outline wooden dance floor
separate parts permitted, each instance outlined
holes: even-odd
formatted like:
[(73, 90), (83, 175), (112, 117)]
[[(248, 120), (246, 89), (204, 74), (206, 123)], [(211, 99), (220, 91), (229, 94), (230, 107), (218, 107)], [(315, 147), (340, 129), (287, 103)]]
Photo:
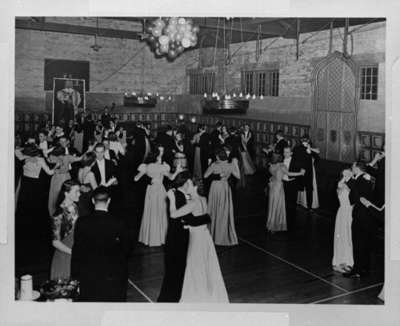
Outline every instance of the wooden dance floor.
[[(267, 234), (266, 229), (265, 196), (260, 185), (255, 184), (261, 179), (265, 183), (265, 173), (250, 179), (247, 189), (238, 194), (236, 214), (236, 228), (239, 238), (239, 245), (232, 247), (217, 247), (218, 257), (231, 303), (270, 303), (307, 304), (311, 303), (328, 304), (384, 304), (377, 297), (382, 287), (384, 276), (384, 244), (382, 232), (374, 241), (375, 247), (370, 275), (361, 279), (346, 279), (331, 269), (333, 247), (334, 213), (325, 213), (319, 210), (310, 214), (299, 206), (295, 237), (290, 237), (283, 233)], [(129, 271), (128, 302), (156, 302), (163, 278), (163, 251), (162, 247), (150, 248), (137, 243), (130, 262)], [(37, 284), (45, 279), (45, 271), (40, 266), (36, 266), (36, 271), (31, 271)]]
[[(384, 304), (377, 297), (382, 287), (384, 274), (383, 270), (384, 262), (383, 241), (382, 236), (376, 240), (377, 245), (373, 256), (370, 276), (362, 279), (346, 279), (331, 269), (333, 246), (334, 216), (316, 212), (310, 215), (299, 206), (297, 229), (296, 235), (291, 239), (285, 234), (267, 234), (266, 229), (265, 198), (261, 191), (254, 192), (248, 189), (240, 194), (236, 204), (240, 207), (236, 219), (236, 227), (239, 238), (239, 245), (234, 247), (217, 247), (218, 257), (231, 303), (293, 303), (306, 304), (312, 303), (331, 304)], [(159, 248), (149, 248), (138, 244), (130, 266), (128, 300), (135, 302), (153, 302), (157, 300), (163, 277), (163, 250)], [(254, 184), (250, 184), (249, 188), (260, 188)], [(261, 179), (254, 177), (252, 183)]]

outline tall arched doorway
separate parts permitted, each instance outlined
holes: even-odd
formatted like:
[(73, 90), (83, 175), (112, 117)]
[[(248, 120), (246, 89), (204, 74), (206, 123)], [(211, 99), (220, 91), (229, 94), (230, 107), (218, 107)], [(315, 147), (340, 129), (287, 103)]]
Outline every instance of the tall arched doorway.
[(356, 150), (358, 98), (358, 89), (357, 68), (353, 61), (344, 57), (341, 52), (335, 52), (321, 60), (316, 65), (313, 74), (313, 116), (312, 129), (314, 145), (320, 149), (322, 158), (335, 161), (350, 162), (354, 161), (357, 157)]

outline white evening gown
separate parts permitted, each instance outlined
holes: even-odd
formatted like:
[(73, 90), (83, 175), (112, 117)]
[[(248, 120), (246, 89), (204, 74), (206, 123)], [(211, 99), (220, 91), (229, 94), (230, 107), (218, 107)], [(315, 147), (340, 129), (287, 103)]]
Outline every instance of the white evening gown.
[(206, 225), (189, 227), (190, 234), (189, 241), (186, 267), (182, 292), (180, 302), (187, 303), (229, 303), (228, 296), (215, 249), (210, 233)]
[(352, 211), (353, 207), (350, 203), (349, 196), (349, 188), (346, 186), (342, 186), (344, 187), (338, 188), (338, 196), (340, 205), (336, 215), (335, 227), (334, 236), (334, 249), (333, 253), (332, 266), (340, 268), (342, 266), (348, 266), (352, 267), (354, 264), (353, 256), (352, 235)]

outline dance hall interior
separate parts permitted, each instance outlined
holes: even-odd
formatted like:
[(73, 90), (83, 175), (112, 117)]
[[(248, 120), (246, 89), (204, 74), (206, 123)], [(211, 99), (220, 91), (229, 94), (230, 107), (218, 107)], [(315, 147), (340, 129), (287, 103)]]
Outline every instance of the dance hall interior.
[(326, 17), (322, 18), (286, 17), (23, 17), (15, 18), (15, 122), (14, 126), (15, 198), (15, 300), (93, 302), (307, 304), (384, 305), (385, 211), (385, 58), (386, 19), (382, 18)]

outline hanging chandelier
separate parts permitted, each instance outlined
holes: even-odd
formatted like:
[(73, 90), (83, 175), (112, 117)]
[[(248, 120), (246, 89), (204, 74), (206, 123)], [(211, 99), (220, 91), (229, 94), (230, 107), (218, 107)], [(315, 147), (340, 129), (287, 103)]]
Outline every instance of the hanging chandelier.
[(99, 19), (100, 18), (96, 17), (96, 32), (94, 36), (95, 37), (95, 41), (93, 45), (91, 47), (93, 51), (97, 52), (103, 47), (101, 46), (97, 43), (97, 37), (99, 34)]
[(155, 107), (157, 103), (157, 94), (155, 95), (150, 92), (145, 93), (144, 91), (146, 74), (145, 73), (145, 67), (146, 63), (145, 56), (145, 51), (142, 50), (142, 54), (141, 75), (141, 89), (139, 93), (133, 92), (129, 93), (125, 93), (124, 98), (124, 106), (129, 107)]
[[(223, 90), (221, 95), (217, 92), (213, 92), (210, 94), (205, 93), (201, 101), (201, 105), (203, 109), (203, 114), (244, 114), (247, 112), (249, 105), (250, 93), (244, 96), (241, 92), (238, 96), (234, 93), (232, 94), (226, 91), (225, 70), (223, 76)], [(230, 61), (231, 56), (228, 50), (228, 56), (227, 56), (225, 52), (227, 47), (225, 43), (225, 22), (224, 20), (223, 29), (223, 37), (224, 65), (224, 71), (226, 68), (226, 66)], [(216, 61), (216, 56), (218, 45), (220, 22), (220, 17), (217, 21), (217, 26), (213, 64), (215, 67)], [(231, 25), (231, 30), (233, 25), (233, 19)], [(228, 49), (230, 48), (230, 43), (228, 43)], [(231, 42), (232, 37), (228, 40)]]
[(182, 17), (172, 17), (170, 18), (159, 18), (149, 24), (144, 23), (146, 33), (144, 38), (148, 43), (150, 47), (157, 57), (167, 56), (167, 57), (171, 62), (178, 56), (183, 53), (185, 49), (196, 46), (198, 38), (197, 35), (199, 31), (199, 27), (193, 25), (193, 19), (186, 19)]

